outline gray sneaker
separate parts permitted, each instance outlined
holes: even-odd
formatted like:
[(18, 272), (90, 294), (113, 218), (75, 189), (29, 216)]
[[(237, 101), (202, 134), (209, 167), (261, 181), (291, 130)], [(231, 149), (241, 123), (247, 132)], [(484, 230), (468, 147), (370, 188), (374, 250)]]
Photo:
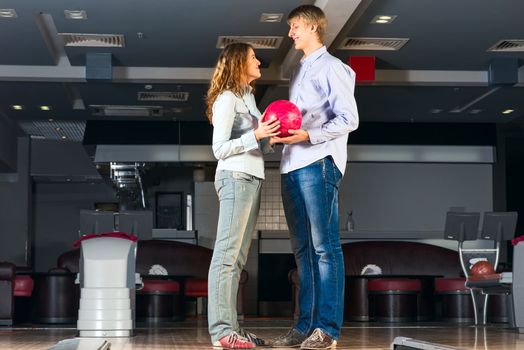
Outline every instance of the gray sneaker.
[(282, 336), (276, 338), (270, 341), (270, 345), (273, 347), (287, 347), (291, 348), (296, 347), (300, 347), (302, 343), (307, 337), (307, 335), (301, 333), (294, 328), (292, 328), (288, 333)]
[(303, 341), (301, 345), (301, 349), (308, 349), (312, 350), (323, 349), (332, 349), (336, 348), (337, 341), (333, 339), (327, 334), (319, 328), (316, 328), (313, 332), (307, 339)]
[(253, 333), (247, 331), (241, 328), (238, 333), (257, 346), (265, 346), (267, 345), (265, 341), (266, 340), (264, 340)]

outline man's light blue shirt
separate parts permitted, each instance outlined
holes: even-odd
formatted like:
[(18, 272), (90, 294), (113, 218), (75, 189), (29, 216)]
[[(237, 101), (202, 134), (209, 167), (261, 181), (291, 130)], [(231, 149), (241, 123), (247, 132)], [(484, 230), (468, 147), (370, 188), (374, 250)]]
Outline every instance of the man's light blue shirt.
[(337, 58), (328, 53), (325, 45), (304, 58), (294, 72), (290, 82), (290, 101), (296, 104), (302, 113), (303, 120), (301, 129), (307, 130), (311, 140), (294, 144), (285, 144), (283, 150), (280, 171), (283, 174), (299, 169), (328, 156), (332, 156), (337, 168), (344, 174), (347, 161), (347, 146), (348, 134), (358, 128), (359, 120), (357, 106), (354, 96), (355, 80), (355, 73), (352, 69)]

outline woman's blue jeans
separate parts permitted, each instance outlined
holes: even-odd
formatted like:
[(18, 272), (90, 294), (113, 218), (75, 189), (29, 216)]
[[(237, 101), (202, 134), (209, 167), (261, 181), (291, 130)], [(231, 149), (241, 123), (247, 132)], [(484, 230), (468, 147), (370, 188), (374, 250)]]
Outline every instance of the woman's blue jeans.
[(242, 270), (246, 262), (249, 249), (260, 206), (260, 195), (262, 180), (242, 172), (221, 170), (216, 173), (215, 180), (215, 188), (219, 198), (220, 205), (216, 239), (208, 279), (208, 325), (212, 342), (216, 341), (234, 331), (239, 331), (236, 306), (239, 281)]
[(333, 162), (332, 158), (328, 156), (305, 167), (282, 175), (282, 194), (285, 213), (290, 233), (291, 243), (297, 266), (300, 282), (299, 301), (300, 313), (298, 322), (295, 327), (299, 332), (308, 335), (316, 328), (320, 328), (334, 339), (339, 339), (343, 319), (344, 287), (344, 262), (339, 235), (338, 204), (338, 190), (342, 175)]

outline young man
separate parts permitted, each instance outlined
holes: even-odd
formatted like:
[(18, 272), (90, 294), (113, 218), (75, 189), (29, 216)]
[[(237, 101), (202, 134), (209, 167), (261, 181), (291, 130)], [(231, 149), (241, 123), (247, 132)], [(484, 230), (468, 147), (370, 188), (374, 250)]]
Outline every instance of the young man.
[(299, 296), (300, 316), (296, 325), (286, 334), (271, 341), (274, 347), (300, 347), (304, 349), (326, 349), (335, 347), (340, 334), (343, 316), (344, 285), (345, 281), (343, 257), (339, 237), (338, 202), (338, 188), (346, 167), (348, 134), (358, 128), (358, 112), (354, 97), (355, 73), (346, 65), (326, 51), (323, 41), (327, 26), (327, 20), (322, 10), (314, 5), (304, 5), (296, 8), (288, 15), (289, 36), (294, 42), (295, 49), (303, 51), (304, 56), (291, 78), (290, 85), (290, 100), (300, 108), (303, 115), (302, 129), (291, 131), (291, 136), (274, 140), (284, 143), (281, 165), (282, 197), (292, 245), (300, 279), (300, 291)]

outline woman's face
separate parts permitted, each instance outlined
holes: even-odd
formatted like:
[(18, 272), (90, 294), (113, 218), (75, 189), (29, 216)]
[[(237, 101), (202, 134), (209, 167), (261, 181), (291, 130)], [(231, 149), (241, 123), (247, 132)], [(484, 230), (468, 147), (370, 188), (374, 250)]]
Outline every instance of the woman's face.
[(256, 57), (253, 49), (249, 48), (247, 56), (246, 69), (246, 80), (248, 84), (257, 79), (261, 77), (260, 68), (259, 70), (260, 62)]

